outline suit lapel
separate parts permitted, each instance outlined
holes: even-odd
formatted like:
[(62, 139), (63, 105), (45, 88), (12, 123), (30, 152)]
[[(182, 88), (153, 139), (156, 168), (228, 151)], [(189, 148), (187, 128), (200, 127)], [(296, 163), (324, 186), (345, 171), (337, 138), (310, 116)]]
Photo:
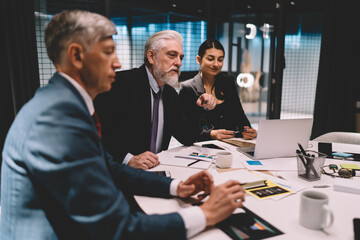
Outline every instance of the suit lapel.
[(136, 86), (133, 88), (135, 92), (134, 91), (135, 96), (139, 98), (138, 103), (139, 101), (140, 109), (143, 112), (146, 119), (145, 124), (146, 124), (145, 129), (150, 129), (150, 131), (146, 131), (146, 139), (148, 139), (148, 144), (150, 147), (151, 130), (151, 123), (152, 119), (151, 112), (151, 98), (149, 81), (145, 67), (145, 65), (142, 65), (139, 69), (138, 74), (139, 74), (136, 82), (137, 82)]
[(163, 137), (162, 145), (162, 149), (167, 149), (167, 144), (171, 134), (170, 132), (170, 128), (169, 124), (171, 120), (170, 114), (173, 109), (171, 109), (170, 105), (171, 105), (170, 101), (172, 101), (170, 95), (171, 87), (165, 84), (164, 87), (163, 93), (162, 94), (164, 118)]
[(200, 71), (194, 78), (195, 87), (198, 94), (201, 95), (204, 93), (205, 93), (205, 89), (203, 85), (202, 78), (201, 80)]
[[(92, 118), (89, 112), (85, 102), (83, 98), (76, 88), (67, 80), (62, 76), (58, 73), (56, 72), (53, 77), (54, 78), (51, 78), (49, 83), (52, 83), (62, 85), (66, 88), (73, 92), (76, 97), (79, 101), (79, 102), (84, 109), (83, 110), (88, 113), (88, 117), (91, 119), (93, 119)], [(101, 140), (99, 144), (100, 145), (102, 154), (104, 155), (106, 165), (110, 173), (111, 173), (111, 166), (110, 168), (108, 157), (107, 157), (103, 147), (102, 144)], [(93, 130), (97, 133), (96, 127), (94, 122), (91, 120)]]

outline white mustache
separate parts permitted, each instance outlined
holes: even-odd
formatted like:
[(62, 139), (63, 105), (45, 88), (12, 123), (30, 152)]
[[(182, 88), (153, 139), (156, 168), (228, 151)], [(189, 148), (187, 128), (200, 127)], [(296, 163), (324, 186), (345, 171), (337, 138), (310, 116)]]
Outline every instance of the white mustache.
[(174, 70), (178, 72), (179, 74), (180, 72), (180, 68), (176, 67), (172, 67), (166, 72), (170, 72)]

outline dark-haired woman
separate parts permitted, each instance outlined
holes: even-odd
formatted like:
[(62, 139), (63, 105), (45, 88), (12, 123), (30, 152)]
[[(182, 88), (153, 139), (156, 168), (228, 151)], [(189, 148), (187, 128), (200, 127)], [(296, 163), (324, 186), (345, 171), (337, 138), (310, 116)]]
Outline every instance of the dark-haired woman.
[[(241, 104), (233, 78), (225, 74), (221, 73), (225, 53), (222, 45), (218, 40), (208, 39), (199, 46), (198, 54), (196, 60), (200, 67), (199, 73), (193, 78), (182, 82), (179, 94), (184, 113), (190, 118), (196, 118), (199, 124), (199, 134), (198, 141), (214, 139), (220, 139), (236, 137), (242, 137), (245, 139), (252, 139), (256, 137), (256, 130), (251, 127), (250, 123), (245, 114)], [(204, 93), (212, 94), (216, 99), (217, 106), (212, 110), (208, 111), (199, 107), (195, 103), (199, 96)]]

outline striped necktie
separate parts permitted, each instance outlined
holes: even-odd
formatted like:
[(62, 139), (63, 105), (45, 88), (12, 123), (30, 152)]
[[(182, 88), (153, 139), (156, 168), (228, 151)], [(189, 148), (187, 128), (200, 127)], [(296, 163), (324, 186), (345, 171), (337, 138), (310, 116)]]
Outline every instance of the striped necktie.
[(161, 96), (161, 89), (157, 92), (159, 93), (152, 92), (153, 94), (154, 99), (153, 108), (153, 117), (151, 134), (150, 151), (154, 153), (156, 153), (156, 143), (158, 127), (158, 117), (159, 107), (159, 103)]

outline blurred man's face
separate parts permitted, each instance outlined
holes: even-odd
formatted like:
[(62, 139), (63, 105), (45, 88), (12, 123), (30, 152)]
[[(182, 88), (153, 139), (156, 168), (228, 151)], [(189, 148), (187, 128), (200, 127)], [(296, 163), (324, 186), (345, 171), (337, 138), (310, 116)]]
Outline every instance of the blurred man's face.
[(107, 91), (111, 90), (111, 85), (115, 80), (115, 69), (121, 68), (121, 64), (115, 51), (115, 44), (112, 38), (110, 37), (95, 44), (90, 51), (84, 53), (83, 68), (81, 69), (82, 79), (89, 94), (94, 97), (98, 94)]
[(156, 80), (167, 84), (171, 86), (176, 86), (180, 73), (180, 68), (182, 65), (182, 60), (184, 56), (181, 45), (175, 40), (166, 40), (166, 46), (159, 51), (155, 53), (154, 60), (151, 67), (153, 75)]

